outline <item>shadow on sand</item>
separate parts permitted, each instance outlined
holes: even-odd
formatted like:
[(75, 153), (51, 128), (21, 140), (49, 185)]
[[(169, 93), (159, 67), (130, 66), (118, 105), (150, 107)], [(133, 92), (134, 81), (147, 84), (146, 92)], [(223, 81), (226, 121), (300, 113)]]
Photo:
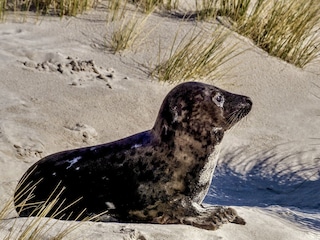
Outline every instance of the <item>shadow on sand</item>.
[(301, 223), (315, 229), (320, 230), (320, 158), (312, 157), (311, 150), (305, 151), (295, 151), (293, 155), (287, 145), (282, 145), (266, 151), (255, 153), (251, 153), (249, 157), (247, 149), (228, 150), (228, 153), (222, 154), (213, 177), (212, 184), (204, 202), (216, 205), (246, 206), (253, 207), (260, 207), (280, 213), (290, 220)]

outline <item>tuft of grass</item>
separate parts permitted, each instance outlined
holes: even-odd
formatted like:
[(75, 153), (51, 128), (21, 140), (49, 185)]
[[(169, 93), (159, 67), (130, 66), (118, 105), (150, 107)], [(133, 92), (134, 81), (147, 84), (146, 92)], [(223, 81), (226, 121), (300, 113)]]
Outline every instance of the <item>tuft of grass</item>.
[(127, 8), (127, 6), (128, 0), (109, 0), (107, 6), (108, 11), (107, 16), (107, 22), (111, 22), (124, 18)]
[(217, 77), (221, 74), (218, 70), (219, 67), (234, 57), (235, 45), (227, 47), (222, 46), (229, 34), (221, 28), (218, 28), (209, 33), (205, 30), (197, 31), (195, 28), (191, 33), (187, 33), (178, 44), (176, 43), (177, 39), (177, 33), (174, 40), (167, 60), (161, 61), (161, 47), (159, 42), (159, 48), (158, 65), (151, 71), (151, 75), (159, 79), (159, 81), (166, 81), (171, 83), (185, 81), (195, 79), (203, 79)]
[(65, 15), (72, 16), (82, 13), (86, 10), (93, 7), (97, 4), (97, 0), (25, 0), (21, 1), (13, 0), (0, 0), (0, 16), (2, 20), (6, 11), (23, 12), (33, 11), (40, 15), (41, 14), (53, 14), (58, 15), (61, 17)]
[(149, 14), (145, 15), (142, 17), (137, 16), (137, 12), (136, 11), (133, 15), (128, 18), (125, 17), (118, 21), (119, 22), (114, 23), (114, 28), (116, 29), (112, 32), (111, 36), (106, 36), (106, 46), (111, 49), (113, 53), (119, 52), (126, 49), (130, 48), (135, 42), (143, 29), (144, 26), (149, 16)]
[[(59, 9), (59, 15), (62, 16), (67, 15), (71, 16), (75, 16), (80, 13), (82, 13), (89, 8), (93, 8), (95, 6), (96, 2), (97, 1), (91, 0), (62, 0), (58, 1), (54, 1), (54, 4), (57, 4), (57, 7), (55, 8)], [(48, 1), (46, 2), (50, 2), (52, 1)]]
[(206, 20), (215, 19), (217, 15), (216, 3), (215, 2), (216, 0), (215, 1), (211, 0), (200, 0), (202, 1), (196, 0), (195, 5), (196, 3), (196, 15), (198, 20)]
[[(66, 206), (62, 207), (64, 202), (60, 198), (62, 193), (65, 189), (58, 184), (46, 201), (41, 203), (27, 204), (28, 201), (34, 197), (32, 193), (39, 182), (22, 188), (20, 193), (16, 194), (15, 199), (13, 198), (8, 201), (0, 211), (0, 227), (5, 219), (15, 210), (14, 205), (15, 200), (20, 202), (18, 207), (19, 209), (31, 207), (38, 213), (33, 217), (31, 216), (27, 218), (21, 226), (16, 226), (17, 219), (14, 220), (9, 232), (5, 238), (5, 240), (17, 239), (22, 240), (26, 239), (31, 240), (38, 240), (48, 236), (48, 234), (52, 235), (52, 239), (59, 240), (64, 238), (79, 227), (85, 221), (94, 221), (99, 219), (100, 215), (106, 214), (105, 212), (95, 216), (85, 218), (79, 222), (77, 219), (81, 216), (83, 212), (81, 212), (75, 222), (71, 222), (53, 230), (54, 227), (57, 226), (59, 219), (55, 218), (60, 215), (68, 208), (77, 203), (76, 201)], [(27, 194), (27, 199), (21, 200), (22, 196)]]
[(179, 0), (108, 0), (107, 5), (108, 13), (107, 22), (110, 22), (118, 20), (123, 18), (127, 12), (127, 8), (130, 8), (130, 6), (134, 6), (135, 8), (140, 10), (144, 13), (150, 14), (150, 13), (154, 12), (154, 10), (158, 8), (168, 10), (177, 9), (178, 7)]
[[(239, 32), (244, 32), (245, 35), (250, 37), (257, 45), (272, 55), (280, 58), (299, 67), (303, 67), (317, 57), (320, 51), (320, 41), (317, 32), (319, 30), (320, 18), (320, 5), (318, 1), (308, 0), (297, 0), (295, 1), (275, 1), (271, 3), (271, 6), (263, 3), (257, 6), (253, 15), (248, 18), (242, 28), (239, 28)], [(269, 14), (264, 14), (267, 10)], [(261, 16), (266, 16), (262, 20)]]
[(215, 0), (215, 4), (217, 9), (217, 15), (222, 16), (226, 16), (230, 18), (233, 21), (239, 24), (241, 24), (248, 12), (250, 5), (251, 0)]
[(253, 40), (256, 45), (270, 54), (296, 66), (301, 68), (319, 56), (320, 50), (320, 41), (318, 33), (320, 22), (320, 5), (319, 1), (307, 0), (258, 0), (254, 1), (246, 0), (230, 0), (222, 1), (217, 2), (219, 15), (223, 15), (229, 17), (235, 24), (234, 30), (243, 35)]
[(162, 6), (167, 10), (169, 10), (178, 9), (179, 5), (179, 0), (167, 0)]
[(156, 7), (162, 6), (164, 3), (164, 1), (162, 0), (133, 0), (131, 1), (146, 13), (150, 13), (154, 11)]
[(177, 9), (179, 4), (179, 0), (131, 0), (132, 3), (140, 8), (143, 12), (147, 13), (151, 13), (152, 12), (157, 8), (163, 8), (167, 10)]

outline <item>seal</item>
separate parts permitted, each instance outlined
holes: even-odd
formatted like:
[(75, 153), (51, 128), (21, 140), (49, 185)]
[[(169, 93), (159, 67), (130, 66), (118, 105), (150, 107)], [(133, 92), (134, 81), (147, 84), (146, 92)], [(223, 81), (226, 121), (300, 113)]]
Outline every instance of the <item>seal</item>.
[(244, 220), (238, 216), (234, 209), (225, 207), (204, 208), (202, 202), (209, 188), (216, 163), (220, 144), (225, 132), (251, 111), (252, 103), (249, 97), (233, 94), (208, 84), (196, 82), (187, 82), (179, 85), (169, 92), (163, 102), (157, 118), (152, 129), (114, 142), (55, 153), (40, 160), (30, 167), (19, 182), (15, 192), (15, 206), (19, 216), (48, 216), (60, 219), (75, 220), (87, 219), (93, 216), (102, 221), (139, 222), (145, 222), (167, 224), (182, 223), (206, 229), (217, 229), (222, 223), (229, 222), (245, 224)]

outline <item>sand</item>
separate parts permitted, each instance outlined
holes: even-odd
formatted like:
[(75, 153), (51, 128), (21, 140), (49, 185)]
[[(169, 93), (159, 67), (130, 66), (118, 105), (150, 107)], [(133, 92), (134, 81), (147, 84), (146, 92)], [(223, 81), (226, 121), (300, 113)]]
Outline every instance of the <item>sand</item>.
[[(29, 16), (23, 23), (20, 15), (7, 15), (7, 20), (0, 24), (0, 169), (0, 208), (12, 197), (16, 184), (25, 171), (39, 159), (54, 152), (111, 141), (152, 128), (163, 98), (175, 86), (153, 80), (148, 74), (148, 67), (157, 63), (159, 38), (164, 49), (168, 49), (177, 30), (188, 31), (196, 24), (191, 21), (182, 23), (179, 19), (157, 15), (150, 16), (143, 31), (150, 32), (133, 49), (114, 55), (105, 46), (104, 36), (110, 34), (112, 26), (106, 26), (106, 16), (103, 7), (78, 16), (62, 18)], [(248, 39), (232, 34), (227, 41), (238, 44), (239, 50), (247, 49), (229, 62), (228, 76), (222, 79), (208, 79), (204, 81), (233, 92), (250, 96), (255, 104), (249, 116), (226, 135), (223, 141), (221, 154), (211, 187), (205, 202), (209, 204), (220, 204), (234, 207), (247, 222), (245, 226), (226, 224), (216, 231), (208, 231), (189, 226), (169, 225), (102, 223), (86, 222), (79, 225), (63, 239), (262, 239), (320, 239), (320, 82), (320, 68), (317, 62), (312, 63), (302, 70), (269, 55), (254, 46)], [(24, 229), (26, 220), (12, 211), (0, 223), (0, 239), (11, 233), (10, 239), (16, 239), (20, 229)], [(43, 219), (44, 225), (52, 228), (39, 234), (39, 239), (50, 239), (66, 227), (78, 223)], [(78, 72), (77, 66), (84, 69)]]

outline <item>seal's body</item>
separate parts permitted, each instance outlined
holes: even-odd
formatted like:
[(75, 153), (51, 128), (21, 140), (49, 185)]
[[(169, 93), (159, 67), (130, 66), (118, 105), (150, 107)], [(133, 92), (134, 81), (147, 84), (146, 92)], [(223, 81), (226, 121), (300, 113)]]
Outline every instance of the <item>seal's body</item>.
[(244, 224), (243, 220), (238, 216), (233, 209), (221, 207), (209, 210), (205, 209), (200, 205), (210, 185), (218, 151), (218, 146), (222, 139), (225, 131), (230, 128), (251, 110), (252, 102), (248, 97), (233, 94), (203, 83), (190, 82), (178, 85), (165, 98), (154, 126), (152, 129), (117, 141), (100, 145), (61, 152), (48, 156), (34, 164), (25, 174), (20, 181), (15, 193), (15, 205), (20, 216), (38, 216), (41, 210), (51, 202), (50, 209), (46, 215), (57, 218), (73, 220), (102, 214), (98, 219), (107, 221), (111, 220), (133, 222), (178, 223), (184, 223), (207, 229), (215, 229), (222, 223), (228, 221)]

